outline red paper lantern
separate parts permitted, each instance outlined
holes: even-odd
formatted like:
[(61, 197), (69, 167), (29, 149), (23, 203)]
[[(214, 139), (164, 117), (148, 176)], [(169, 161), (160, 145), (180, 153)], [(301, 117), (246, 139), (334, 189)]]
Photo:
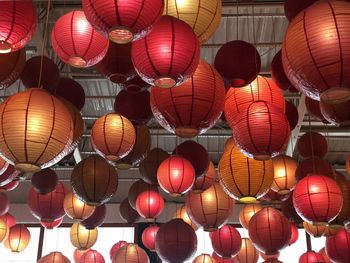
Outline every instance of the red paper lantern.
[(221, 77), (217, 71), (210, 65), (203, 60), (201, 60), (193, 76), (179, 87), (167, 89), (152, 87), (151, 92), (151, 105), (154, 116), (161, 126), (173, 133), (181, 137), (190, 138), (206, 132), (210, 128), (215, 125), (223, 110), (225, 98), (225, 87)]
[(86, 229), (91, 230), (96, 228), (102, 225), (106, 216), (106, 207), (104, 203), (103, 205), (97, 206), (96, 206), (94, 211), (91, 216), (84, 220), (79, 223), (86, 228)]
[(109, 43), (107, 39), (94, 29), (87, 20), (83, 11), (73, 11), (64, 15), (57, 20), (53, 28), (51, 38), (52, 46), (55, 52), (60, 59), (67, 64), (69, 64), (74, 67), (83, 68), (92, 66), (101, 61), (107, 52)]
[(326, 253), (325, 247), (323, 247), (318, 253), (321, 255), (324, 261), (324, 263), (332, 263), (327, 254)]
[(15, 217), (9, 213), (7, 213), (5, 214), (1, 216), (0, 215), (0, 220), (4, 220), (5, 221), (8, 228), (10, 228), (15, 225), (16, 225), (17, 222), (16, 221)]
[(141, 179), (133, 183), (129, 190), (128, 195), (128, 199), (130, 204), (133, 209), (136, 209), (136, 200), (139, 194), (140, 194), (145, 191), (158, 191), (157, 187), (154, 185), (148, 184)]
[(338, 126), (350, 126), (350, 103), (348, 89), (346, 88), (341, 89), (339, 88), (337, 93), (333, 93), (328, 96), (326, 92), (322, 95), (320, 102), (320, 108), (321, 112), (324, 117), (328, 122)]
[(141, 237), (142, 238), (142, 242), (145, 247), (151, 251), (155, 251), (155, 241), (157, 233), (159, 229), (160, 228), (156, 225), (151, 225), (144, 230)]
[(140, 216), (148, 220), (152, 220), (159, 216), (162, 212), (164, 208), (164, 200), (160, 194), (156, 191), (148, 190), (150, 191), (145, 191), (138, 195), (137, 199), (136, 200), (136, 209)]
[(41, 226), (47, 229), (52, 229), (56, 228), (60, 226), (63, 220), (63, 216), (62, 218), (59, 218), (53, 221), (50, 221), (40, 220), (40, 224), (43, 225)]
[(263, 101), (259, 101), (253, 103), (243, 112), (238, 115), (236, 124), (232, 128), (235, 140), (243, 153), (248, 156), (258, 160), (267, 160), (285, 151), (290, 135), (290, 129), (288, 121), (285, 115), (280, 109), (273, 105)]
[(331, 261), (334, 262), (332, 261), (339, 263), (348, 263), (350, 260), (350, 233), (343, 229), (342, 228), (335, 236), (327, 238), (325, 248), (326, 246), (326, 253)]
[(275, 55), (271, 63), (271, 74), (272, 78), (278, 86), (280, 88), (283, 90), (287, 90), (293, 86), (287, 77), (284, 71), (282, 61), (282, 54), (280, 49)]
[(2, 216), (6, 214), (8, 212), (9, 208), (9, 202), (8, 198), (6, 194), (2, 192), (0, 192), (0, 216)]
[(58, 181), (58, 177), (55, 171), (49, 168), (47, 168), (33, 174), (31, 180), (33, 188), (40, 194), (47, 194), (55, 189), (56, 186)]
[(136, 70), (143, 80), (152, 85), (164, 88), (174, 87), (179, 85), (191, 77), (195, 71), (199, 63), (200, 49), (198, 39), (190, 26), (184, 22), (176, 18), (169, 16), (162, 16), (160, 20), (152, 27), (152, 31), (144, 38), (134, 42), (132, 46), (132, 50), (131, 54), (133, 63)]
[(339, 213), (342, 207), (343, 201), (343, 197), (339, 187), (336, 182), (336, 181), (328, 177), (316, 174), (312, 174), (299, 181), (295, 187), (293, 194), (293, 204), (298, 214), (306, 221), (314, 223), (326, 223), (332, 221)]
[(315, 157), (324, 158), (326, 155), (328, 150), (328, 146), (326, 138), (322, 135), (316, 132), (310, 132), (306, 133), (300, 137), (297, 144), (297, 148), (300, 155), (305, 158)]
[(233, 227), (229, 225), (224, 225), (219, 229), (215, 231), (210, 233), (210, 235), (212, 246), (215, 252), (216, 253), (220, 256), (224, 258), (230, 258), (236, 256), (239, 252), (240, 251), (242, 242), (240, 233)]
[(73, 255), (74, 261), (76, 263), (80, 263), (80, 260), (84, 253), (88, 251), (89, 250), (80, 250), (76, 248), (74, 251)]
[(83, 107), (85, 103), (85, 92), (82, 86), (76, 81), (72, 79), (68, 78), (60, 78), (57, 88), (55, 90), (54, 95), (59, 96), (70, 102), (73, 105), (80, 111)]
[[(212, 258), (214, 259), (216, 263), (236, 263), (235, 259), (233, 258), (225, 259), (221, 257), (214, 252), (212, 254)], [(258, 261), (253, 261), (255, 262), (246, 262), (249, 263), (255, 263)]]
[[(71, 263), (71, 261), (65, 256), (60, 252), (52, 252), (45, 256), (44, 256), (37, 261), (37, 263)], [(90, 262), (93, 263), (95, 262)], [(85, 263), (84, 261), (83, 263)]]
[(157, 176), (160, 187), (166, 192), (173, 196), (179, 196), (186, 193), (193, 187), (195, 180), (195, 171), (191, 163), (186, 159), (180, 156), (174, 155), (161, 163), (158, 169)]
[(16, 51), (23, 48), (31, 39), (35, 33), (37, 25), (37, 20), (36, 11), (33, 1), (28, 1), (22, 0), (20, 1), (0, 1), (0, 10), (2, 10), (1, 22), (0, 27), (0, 53), (7, 53)]
[(4, 241), (4, 246), (12, 252), (18, 253), (24, 250), (28, 245), (30, 241), (31, 237), (30, 231), (28, 229), (24, 224), (16, 224), (9, 229), (9, 233), (7, 237)]
[(181, 219), (174, 219), (162, 225), (161, 225), (157, 233), (155, 245), (158, 256), (165, 262), (183, 262), (187, 260), (192, 257), (195, 253), (197, 248), (197, 237), (192, 227), (186, 223)]
[(316, 100), (314, 100), (308, 97), (305, 97), (305, 102), (307, 111), (309, 115), (317, 120), (322, 122), (326, 124), (329, 122), (324, 118), (324, 117), (321, 112), (320, 107), (320, 102)]
[(110, 250), (110, 258), (112, 262), (114, 256), (119, 250), (121, 248), (127, 245), (128, 244), (127, 242), (122, 240), (123, 241), (120, 241), (113, 245)]
[(13, 84), (19, 77), (25, 65), (26, 56), (26, 52), (25, 49), (22, 49), (15, 52), (14, 52), (3, 54), (0, 51), (0, 89), (3, 89), (7, 88)]
[(19, 180), (16, 179), (8, 183), (7, 184), (0, 187), (0, 192), (3, 191), (12, 191), (17, 188), (19, 184)]
[(289, 242), (289, 245), (292, 245), (297, 242), (299, 235), (298, 229), (295, 225), (295, 224), (292, 223), (291, 226), (291, 238)]
[(298, 181), (302, 179), (311, 173), (315, 173), (330, 177), (330, 178), (334, 178), (335, 177), (335, 173), (333, 168), (331, 164), (326, 160), (318, 158), (319, 157), (315, 157), (313, 158), (309, 158), (302, 161), (298, 166), (295, 173), (295, 176)]
[(104, 256), (103, 258), (102, 254), (95, 250), (91, 249), (89, 249), (83, 254), (79, 262), (80, 263), (105, 263)]
[(307, 0), (301, 1), (285, 0), (284, 3), (284, 8), (285, 14), (288, 20), (291, 21), (302, 11), (317, 1), (318, 0)]
[(149, 184), (158, 184), (157, 175), (158, 168), (161, 163), (168, 158), (169, 158), (169, 154), (165, 151), (159, 148), (155, 148), (153, 149), (147, 153), (147, 155), (144, 160), (140, 162), (139, 167), (139, 171), (141, 174), (144, 181)]
[(255, 47), (251, 44), (244, 41), (238, 40), (228, 42), (221, 47), (217, 53), (215, 59), (215, 67), (221, 75), (224, 78), (234, 87), (241, 87), (250, 84), (257, 76), (260, 71), (261, 63), (260, 55)]
[(288, 101), (285, 101), (286, 105), (286, 111), (285, 113), (289, 123), (290, 127), (291, 130), (295, 130), (294, 129), (298, 123), (299, 118), (299, 114), (297, 109), (294, 105), (294, 104)]
[[(16, 170), (13, 165), (7, 165), (7, 167), (5, 171), (0, 175), (0, 185), (1, 187), (6, 185), (10, 183), (14, 180), (20, 175), (20, 171)], [(6, 164), (5, 165), (6, 167)]]
[(261, 210), (254, 215), (250, 220), (248, 229), (250, 237), (252, 241), (256, 248), (268, 255), (273, 255), (277, 253), (289, 244), (291, 237), (291, 228), (290, 223), (286, 217), (282, 213), (275, 209), (270, 207), (266, 207)]
[(207, 171), (203, 176), (197, 177), (193, 186), (192, 189), (193, 192), (198, 193), (202, 192), (206, 190), (213, 185), (217, 177), (216, 171), (213, 162), (212, 163), (210, 160), (208, 169)]
[(136, 222), (140, 217), (140, 216), (136, 210), (130, 205), (128, 198), (125, 198), (121, 203), (119, 208), (119, 212), (122, 219), (126, 221), (127, 223), (131, 224)]

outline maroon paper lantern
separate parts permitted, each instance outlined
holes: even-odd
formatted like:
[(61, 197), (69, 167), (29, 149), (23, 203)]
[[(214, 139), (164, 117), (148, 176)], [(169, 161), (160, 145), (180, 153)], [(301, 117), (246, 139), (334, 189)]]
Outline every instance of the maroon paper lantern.
[(21, 172), (15, 169), (13, 165), (8, 165), (6, 169), (0, 176), (0, 187), (4, 186), (10, 183), (14, 180), (19, 176)]
[(346, 263), (350, 261), (350, 233), (343, 229), (342, 228), (335, 236), (327, 238), (325, 248), (326, 246), (326, 253), (331, 261), (334, 262), (332, 261), (339, 263)]
[(148, 190), (150, 191), (145, 191), (138, 195), (137, 199), (136, 200), (136, 209), (140, 216), (148, 220), (152, 221), (161, 214), (164, 208), (164, 200), (160, 194), (156, 191)]
[(53, 221), (50, 221), (40, 220), (40, 224), (43, 225), (41, 226), (47, 229), (52, 229), (56, 228), (60, 226), (63, 220), (63, 216), (62, 218), (59, 218)]
[(282, 213), (275, 209), (270, 207), (266, 207), (261, 210), (254, 215), (250, 220), (248, 229), (250, 237), (252, 241), (256, 248), (268, 255), (273, 255), (277, 253), (288, 245), (290, 241), (291, 237), (291, 228), (290, 223), (286, 217)]
[(297, 144), (297, 148), (300, 155), (305, 158), (314, 157), (324, 158), (326, 155), (328, 150), (328, 146), (326, 138), (322, 135), (316, 132), (311, 131), (306, 133), (300, 137)]
[(83, 254), (79, 262), (80, 263), (105, 263), (105, 260), (101, 253), (98, 252), (98, 251), (91, 249), (89, 249)]
[(281, 210), (282, 212), (291, 222), (300, 223), (303, 221), (295, 210), (293, 203), (293, 193), (291, 192), (288, 198), (281, 202)]
[(321, 112), (324, 117), (328, 122), (338, 126), (350, 126), (350, 103), (349, 96), (343, 94), (348, 92), (347, 88), (342, 89), (338, 89), (338, 93), (332, 93), (329, 97), (325, 92), (321, 98), (320, 103), (320, 108)]
[[(216, 263), (236, 263), (235, 259), (233, 258), (231, 258), (225, 259), (221, 257), (214, 252), (212, 254), (212, 258), (214, 259)], [(254, 261), (252, 262), (244, 262), (247, 263), (255, 263), (258, 261)]]
[(302, 161), (298, 166), (295, 173), (295, 176), (298, 181), (302, 179), (311, 173), (315, 173), (330, 177), (330, 178), (334, 178), (335, 176), (335, 172), (332, 166), (327, 160), (321, 159), (317, 157), (313, 157), (315, 158), (309, 158)]
[(137, 93), (143, 91), (144, 91), (150, 88), (150, 85), (143, 80), (142, 79), (139, 75), (136, 75), (135, 77), (128, 81), (120, 85), (123, 89), (129, 92)]
[(155, 245), (158, 256), (165, 262), (183, 262), (187, 260), (192, 257), (195, 253), (197, 248), (197, 237), (192, 227), (186, 223), (181, 219), (174, 219), (160, 226), (156, 236), (156, 241)]
[(202, 192), (206, 190), (213, 185), (217, 177), (217, 176), (214, 164), (210, 160), (209, 165), (209, 166), (206, 172), (203, 176), (197, 177), (193, 186), (192, 189), (193, 192), (198, 193)]
[(144, 160), (140, 162), (139, 168), (139, 172), (141, 173), (142, 178), (146, 183), (153, 184), (158, 184), (157, 175), (158, 168), (161, 163), (168, 158), (169, 158), (169, 154), (165, 151), (159, 148), (155, 148), (148, 152), (148, 153)]
[(92, 215), (86, 219), (80, 222), (80, 224), (86, 228), (86, 229), (91, 230), (96, 228), (102, 225), (106, 216), (106, 207), (104, 203), (103, 205), (97, 206), (96, 206), (94, 211)]
[(45, 169), (42, 169), (41, 171), (34, 173), (31, 179), (32, 185), (35, 190), (40, 194), (47, 194), (55, 189), (56, 186), (58, 181), (58, 177), (55, 171), (49, 168)]
[(343, 201), (343, 197), (339, 187), (335, 181), (328, 177), (316, 174), (311, 174), (299, 181), (295, 187), (293, 194), (293, 204), (298, 214), (306, 221), (314, 223), (327, 223), (333, 220), (339, 213), (342, 207)]
[(8, 183), (7, 184), (0, 187), (0, 192), (3, 191), (11, 191), (15, 190), (18, 186), (19, 184), (19, 180), (15, 179), (14, 180)]
[(309, 115), (317, 120), (322, 122), (326, 124), (329, 122), (324, 118), (324, 117), (321, 112), (320, 107), (320, 102), (316, 100), (314, 100), (308, 97), (305, 97), (305, 103), (307, 111)]
[(69, 64), (74, 67), (83, 68), (93, 66), (102, 60), (108, 49), (109, 41), (92, 27), (87, 20), (83, 11), (73, 11), (64, 15), (57, 20), (53, 28), (51, 37), (52, 47), (57, 55), (64, 63)]
[(145, 247), (151, 251), (155, 251), (155, 246), (156, 236), (159, 229), (160, 228), (156, 225), (151, 225), (144, 230), (141, 237), (142, 238), (142, 242)]
[(140, 194), (145, 191), (150, 191), (150, 190), (154, 191), (158, 191), (157, 186), (149, 184), (148, 184), (141, 179), (133, 183), (129, 190), (128, 195), (128, 200), (130, 204), (133, 209), (136, 209), (136, 200), (139, 194)]
[(134, 223), (141, 218), (137, 211), (133, 208), (131, 206), (127, 197), (120, 203), (119, 212), (119, 213), (122, 219), (128, 223), (130, 224)]
[(222, 46), (219, 50), (216, 55), (214, 64), (216, 68), (223, 78), (224, 78), (234, 87), (241, 87), (250, 84), (257, 76), (260, 71), (261, 63), (260, 55), (255, 47), (251, 44), (244, 41), (238, 40), (228, 42)]
[(37, 25), (37, 20), (35, 4), (31, 1), (20, 0), (22, 1), (0, 1), (0, 10), (2, 10), (0, 29), (1, 34), (0, 39), (0, 53), (7, 53), (16, 51), (23, 48), (31, 39), (35, 33)]
[(9, 202), (8, 198), (6, 194), (2, 192), (0, 192), (0, 216), (2, 216), (6, 214), (8, 212), (9, 208)]
[(57, 88), (55, 90), (54, 95), (59, 96), (70, 102), (73, 105), (80, 111), (83, 107), (85, 103), (85, 92), (82, 86), (76, 81), (72, 79), (68, 78), (60, 78)]
[(15, 52), (8, 53), (3, 55), (0, 51), (0, 89), (4, 89), (12, 85), (19, 77), (25, 65), (26, 56), (26, 52), (24, 48)]
[(173, 133), (181, 137), (190, 138), (206, 132), (209, 129), (218, 121), (223, 110), (225, 98), (225, 89), (223, 80), (217, 71), (210, 65), (203, 60), (201, 60), (193, 76), (179, 87), (167, 89), (152, 87), (151, 92), (151, 105), (154, 116), (161, 126)]
[(16, 221), (15, 217), (9, 213), (7, 213), (5, 214), (1, 216), (0, 215), (0, 220), (4, 220), (6, 223), (7, 227), (11, 228), (12, 226), (16, 225), (17, 222)]
[(233, 227), (229, 225), (224, 225), (219, 229), (215, 231), (210, 233), (210, 235), (212, 246), (215, 252), (215, 253), (224, 258), (230, 258), (236, 256), (239, 252), (240, 251), (242, 242), (240, 233)]
[(197, 68), (199, 61), (200, 51), (199, 42), (195, 34), (190, 26), (184, 22), (176, 18), (169, 16), (162, 16), (160, 20), (152, 27), (152, 31), (144, 38), (134, 42), (132, 45), (132, 50), (131, 54), (133, 63), (136, 70), (143, 80), (152, 85), (164, 88), (174, 87), (179, 85), (191, 77)]
[(288, 20), (291, 21), (302, 11), (317, 1), (318, 0), (307, 0), (301, 1), (285, 0), (284, 3), (284, 8), (285, 14)]
[(276, 156), (284, 151), (289, 140), (290, 134), (290, 127), (287, 118), (281, 110), (273, 105), (263, 101), (259, 101), (251, 104), (246, 111), (239, 114), (237, 118), (237, 122), (232, 128), (231, 126), (233, 132), (235, 141), (243, 153), (249, 157), (253, 157), (258, 160), (266, 160)]
[(289, 124), (291, 130), (295, 130), (294, 129), (298, 123), (299, 118), (299, 114), (297, 109), (294, 105), (294, 104), (288, 101), (285, 101), (286, 105), (286, 111), (285, 113), (288, 120)]
[(271, 64), (271, 74), (272, 78), (278, 86), (280, 88), (283, 90), (288, 90), (292, 85), (288, 78), (287, 77), (284, 71), (282, 61), (282, 55), (281, 50), (277, 52), (274, 57)]
[(112, 262), (114, 256), (119, 250), (121, 248), (127, 245), (128, 244), (127, 242), (122, 240), (123, 241), (120, 241), (113, 245), (110, 250), (110, 258)]

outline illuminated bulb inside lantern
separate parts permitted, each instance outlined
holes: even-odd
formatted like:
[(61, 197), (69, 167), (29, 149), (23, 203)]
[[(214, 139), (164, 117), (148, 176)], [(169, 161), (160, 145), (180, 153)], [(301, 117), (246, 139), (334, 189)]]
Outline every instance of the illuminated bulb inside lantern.
[(89, 28), (89, 24), (87, 20), (83, 19), (79, 19), (77, 22), (77, 30), (79, 34), (83, 34), (87, 33), (87, 32)]
[(183, 8), (188, 6), (188, 4), (189, 0), (176, 0), (177, 8)]
[(243, 203), (253, 203), (257, 201), (258, 200), (254, 197), (244, 197), (240, 198), (240, 201)]
[(2, 40), (1, 42), (0, 40), (0, 54), (3, 54), (11, 52), (12, 48), (11, 47), (7, 42)]

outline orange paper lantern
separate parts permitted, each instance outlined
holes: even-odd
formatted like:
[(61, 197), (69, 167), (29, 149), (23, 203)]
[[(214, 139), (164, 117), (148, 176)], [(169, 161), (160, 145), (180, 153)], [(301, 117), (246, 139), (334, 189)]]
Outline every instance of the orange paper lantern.
[(94, 206), (90, 206), (86, 204), (82, 201), (77, 198), (72, 192), (70, 192), (65, 196), (64, 201), (64, 208), (65, 212), (68, 216), (69, 217), (75, 220), (80, 221), (85, 219), (92, 215), (95, 209), (95, 207)]
[(190, 225), (194, 230), (195, 232), (198, 228), (198, 225), (190, 218), (186, 210), (186, 209), (185, 205), (182, 205), (181, 207), (176, 210), (173, 216), (173, 219), (181, 219), (186, 223)]
[(73, 246), (80, 250), (86, 250), (90, 248), (96, 243), (98, 235), (98, 231), (97, 228), (90, 230), (87, 229), (78, 223), (74, 223), (71, 227), (70, 232), (70, 239)]
[(285, 155), (280, 155), (278, 156), (273, 158), (272, 161), (274, 169), (274, 178), (273, 182), (271, 186), (271, 189), (277, 192), (282, 195), (288, 194), (294, 187), (296, 183), (295, 174), (298, 165), (297, 161), (290, 157)]
[(118, 251), (114, 256), (112, 262), (113, 263), (150, 263), (150, 261), (147, 254), (142, 248), (135, 244), (130, 243), (118, 250)]
[(18, 253), (23, 251), (28, 245), (30, 241), (31, 237), (30, 231), (28, 229), (25, 225), (21, 224), (18, 224), (13, 226), (9, 229), (9, 233), (8, 236), (4, 242), (4, 246), (10, 250), (12, 252)]
[(239, 214), (239, 220), (241, 225), (246, 229), (248, 229), (250, 219), (259, 211), (263, 208), (260, 204), (256, 203), (251, 203), (253, 204), (245, 204), (242, 208)]
[(241, 248), (239, 252), (236, 256), (235, 258), (238, 262), (243, 263), (257, 263), (259, 258), (259, 254), (257, 250), (254, 246), (251, 240), (247, 238), (242, 238), (242, 243)]

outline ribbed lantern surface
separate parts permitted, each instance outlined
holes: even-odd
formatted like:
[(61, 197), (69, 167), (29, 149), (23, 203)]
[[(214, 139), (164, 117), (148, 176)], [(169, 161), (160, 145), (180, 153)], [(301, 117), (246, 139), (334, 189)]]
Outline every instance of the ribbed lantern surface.
[(191, 262), (194, 263), (217, 263), (215, 259), (211, 256), (208, 254), (202, 254), (198, 256)]
[(259, 203), (254, 203), (250, 204), (245, 204), (242, 208), (239, 214), (239, 220), (241, 225), (246, 229), (248, 229), (250, 219), (259, 211), (263, 208)]
[(28, 245), (31, 239), (31, 235), (30, 232), (26, 226), (22, 224), (16, 224), (9, 229), (9, 233), (8, 236), (4, 242), (4, 246), (10, 250), (12, 252), (18, 253), (23, 251)]
[(194, 231), (198, 230), (199, 227), (198, 226), (189, 216), (186, 210), (186, 209), (185, 205), (180, 206), (175, 212), (173, 216), (173, 219), (181, 219), (186, 223), (190, 225), (194, 230)]
[(147, 254), (142, 248), (135, 244), (130, 243), (118, 250), (118, 251), (114, 256), (112, 262), (113, 263), (151, 263)]
[(157, 177), (157, 173), (159, 165), (170, 156), (167, 152), (160, 148), (153, 148), (153, 149), (149, 151), (146, 157), (140, 162), (139, 167), (139, 171), (142, 176), (142, 178), (146, 183), (153, 184), (158, 184)]
[(159, 229), (160, 228), (156, 225), (150, 225), (150, 226), (146, 228), (143, 232), (141, 237), (143, 245), (148, 249), (152, 251), (155, 251), (155, 241), (157, 233)]
[(318, 157), (315, 157), (311, 158), (305, 159), (299, 163), (295, 174), (296, 178), (298, 181), (302, 179), (311, 173), (315, 173), (333, 178), (335, 177), (335, 172), (331, 164), (326, 160), (322, 159)]
[(297, 161), (290, 157), (286, 155), (280, 155), (273, 158), (272, 161), (274, 169), (274, 179), (271, 188), (275, 191), (282, 195), (287, 194), (293, 189), (296, 183), (295, 173), (298, 165)]
[(78, 197), (71, 192), (70, 192), (65, 196), (64, 201), (64, 210), (68, 217), (69, 217), (75, 220), (80, 221), (85, 219), (92, 215), (95, 209), (95, 207), (94, 206), (90, 206), (78, 199)]
[(61, 224), (63, 220), (63, 216), (62, 218), (56, 219), (57, 220), (50, 222), (51, 221), (42, 220), (41, 218), (40, 222), (41, 226), (42, 226), (47, 229), (52, 229), (56, 228), (61, 225)]
[(241, 244), (242, 242), (240, 233), (233, 227), (229, 225), (224, 225), (219, 229), (215, 231), (210, 233), (210, 237), (212, 246), (215, 252), (219, 255), (224, 258), (230, 258), (236, 255), (237, 255), (241, 248)]
[(136, 210), (130, 205), (128, 198), (125, 198), (121, 203), (119, 209), (119, 213), (122, 219), (128, 223), (130, 223), (131, 224), (136, 222), (140, 217), (140, 216)]
[[(70, 263), (71, 261), (65, 256), (60, 252), (52, 252), (47, 255), (39, 259), (38, 263)], [(83, 263), (85, 263), (84, 261)]]
[(145, 191), (139, 194), (136, 200), (136, 209), (139, 214), (144, 218), (151, 221), (152, 220), (159, 216), (162, 212), (164, 208), (164, 200), (158, 191), (148, 190), (150, 191)]
[(336, 235), (332, 237), (328, 237), (326, 240), (326, 253), (331, 261), (333, 262), (345, 263), (349, 262), (350, 258), (350, 233), (343, 229), (336, 234)]
[(209, 188), (209, 187), (213, 185), (217, 178), (217, 174), (215, 168), (215, 167), (212, 161), (210, 161), (209, 164), (209, 166), (206, 172), (203, 176), (197, 177), (194, 184), (192, 188), (192, 191), (197, 192), (202, 192)]
[(107, 209), (105, 204), (98, 206), (96, 206), (93, 212), (89, 217), (82, 221), (81, 222), (81, 223), (85, 228), (90, 230), (100, 226), (102, 225), (106, 216)]
[(83, 254), (80, 260), (80, 263), (105, 263), (105, 260), (102, 254), (95, 250), (91, 249), (89, 249)]
[(254, 246), (251, 240), (247, 238), (242, 238), (242, 243), (241, 248), (239, 252), (236, 256), (235, 258), (238, 262), (243, 263), (257, 263), (257, 262), (259, 258), (259, 253), (255, 247)]
[(298, 151), (301, 156), (305, 158), (316, 157), (323, 158), (326, 156), (328, 149), (328, 145), (327, 141), (325, 137), (319, 133), (311, 131), (302, 135), (299, 139), (297, 145)]
[(303, 226), (306, 232), (310, 235), (316, 238), (323, 236), (327, 227), (326, 225), (315, 225), (311, 223), (304, 221), (303, 224)]
[(78, 223), (74, 223), (71, 227), (70, 232), (70, 238), (72, 245), (80, 250), (86, 250), (90, 248), (96, 243), (98, 235), (98, 229), (89, 230), (84, 227)]
[(112, 262), (114, 256), (119, 250), (121, 248), (128, 244), (127, 242), (122, 240), (123, 241), (120, 241), (116, 243), (111, 247), (110, 252), (110, 258)]

